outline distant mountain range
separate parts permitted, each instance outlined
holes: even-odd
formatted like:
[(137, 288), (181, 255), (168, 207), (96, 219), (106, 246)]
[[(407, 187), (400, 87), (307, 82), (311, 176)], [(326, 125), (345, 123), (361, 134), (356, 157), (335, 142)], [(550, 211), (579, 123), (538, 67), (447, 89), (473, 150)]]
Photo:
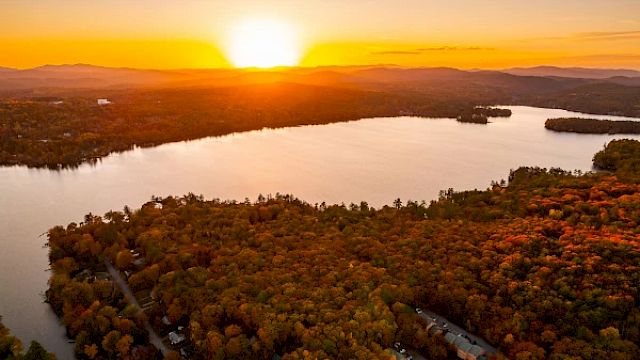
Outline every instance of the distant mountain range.
[(577, 78), (600, 79), (606, 79), (616, 77), (640, 77), (640, 71), (625, 69), (606, 69), (588, 68), (572, 67), (566, 68), (550, 66), (537, 66), (539, 67), (523, 68), (514, 68), (502, 70), (502, 72), (520, 76), (529, 76), (558, 77)]
[(485, 85), (518, 89), (537, 92), (546, 89), (559, 89), (592, 82), (596, 80), (628, 86), (640, 86), (640, 71), (620, 69), (563, 68), (547, 66), (528, 68), (514, 68), (501, 71), (466, 71), (450, 68), (405, 68), (390, 66), (334, 66), (314, 68), (283, 68), (270, 70), (209, 69), (153, 70), (103, 67), (84, 64), (72, 65), (48, 65), (23, 70), (0, 68), (0, 89), (5, 91), (33, 89), (131, 88), (148, 87), (187, 87), (232, 86), (284, 82), (307, 84), (311, 85), (372, 88), (406, 86), (412, 84), (420, 87), (426, 84), (449, 86), (458, 83), (481, 82)]
[(87, 96), (91, 93), (100, 98), (116, 92), (166, 90), (188, 92), (194, 90), (222, 89), (210, 93), (243, 94), (258, 90), (264, 85), (317, 87), (309, 93), (356, 91), (364, 98), (368, 98), (371, 93), (386, 94), (388, 99), (398, 97), (415, 101), (406, 108), (417, 108), (426, 101), (433, 103), (433, 109), (424, 112), (445, 111), (447, 106), (455, 110), (463, 104), (516, 104), (560, 108), (592, 113), (616, 115), (640, 116), (640, 76), (640, 72), (632, 70), (540, 67), (499, 71), (480, 70), (468, 71), (451, 68), (405, 68), (394, 66), (334, 66), (314, 68), (280, 68), (267, 70), (217, 69), (152, 70), (102, 67), (83, 64), (70, 65), (48, 65), (26, 70), (0, 69), (0, 95), (18, 96), (35, 98), (57, 96)]

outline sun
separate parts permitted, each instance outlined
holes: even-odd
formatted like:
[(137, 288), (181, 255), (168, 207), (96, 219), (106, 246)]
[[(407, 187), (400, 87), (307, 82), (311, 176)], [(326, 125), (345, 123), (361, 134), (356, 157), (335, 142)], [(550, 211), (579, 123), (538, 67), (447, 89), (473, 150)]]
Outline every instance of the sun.
[(296, 66), (300, 59), (300, 49), (296, 32), (294, 28), (285, 22), (273, 19), (263, 18), (253, 18), (241, 21), (231, 30), (227, 42), (227, 55), (234, 66), (244, 68), (248, 67), (267, 68), (279, 66)]

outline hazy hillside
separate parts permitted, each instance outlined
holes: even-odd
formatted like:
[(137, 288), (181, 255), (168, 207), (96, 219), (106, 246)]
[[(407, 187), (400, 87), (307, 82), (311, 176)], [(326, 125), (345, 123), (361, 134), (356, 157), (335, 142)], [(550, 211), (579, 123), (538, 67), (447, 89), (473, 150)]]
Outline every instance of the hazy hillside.
[(47, 65), (35, 68), (22, 70), (8, 69), (0, 72), (0, 90), (14, 90), (38, 88), (102, 88), (118, 86), (125, 87), (165, 84), (188, 78), (189, 72), (132, 69), (126, 68), (111, 68), (80, 64), (73, 65)]
[[(504, 72), (492, 71), (466, 71), (450, 68), (403, 68), (391, 66), (363, 67), (278, 68), (270, 70), (208, 69), (154, 70), (102, 67), (83, 64), (74, 65), (47, 65), (31, 69), (20, 70), (4, 68), (0, 68), (0, 90), (9, 91), (30, 89), (79, 88), (126, 88), (149, 87), (196, 87), (227, 86), (287, 82), (315, 85), (325, 85), (349, 87), (357, 86), (366, 88), (420, 90), (445, 89), (453, 87), (490, 87), (500, 90), (504, 90), (516, 96), (533, 93), (548, 93), (590, 83), (593, 79), (625, 85), (640, 85), (640, 72), (629, 70), (587, 69), (543, 67), (526, 69), (511, 69)], [(636, 80), (630, 76), (639, 76)]]
[(573, 78), (604, 79), (621, 76), (624, 77), (640, 77), (640, 71), (625, 69), (608, 69), (586, 68), (575, 67), (565, 68), (550, 66), (537, 66), (539, 67), (523, 68), (514, 68), (503, 70), (502, 72), (508, 73), (521, 76), (551, 76)]
[(640, 86), (640, 76), (638, 77), (631, 77), (618, 76), (605, 79), (608, 82), (614, 83), (627, 86)]

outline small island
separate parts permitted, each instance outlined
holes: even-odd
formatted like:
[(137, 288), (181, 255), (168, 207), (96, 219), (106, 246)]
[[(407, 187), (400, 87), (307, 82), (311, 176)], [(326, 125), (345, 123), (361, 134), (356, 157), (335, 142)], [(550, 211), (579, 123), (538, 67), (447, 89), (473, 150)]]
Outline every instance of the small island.
[(480, 107), (475, 107), (475, 108), (465, 111), (459, 115), (456, 119), (459, 122), (465, 123), (482, 124), (488, 124), (488, 117), (509, 117), (512, 115), (512, 111), (509, 109), (505, 109), (486, 107), (488, 108)]
[(568, 132), (590, 134), (640, 134), (640, 121), (621, 121), (603, 120), (583, 118), (555, 118), (549, 119), (545, 122), (545, 128), (559, 132)]

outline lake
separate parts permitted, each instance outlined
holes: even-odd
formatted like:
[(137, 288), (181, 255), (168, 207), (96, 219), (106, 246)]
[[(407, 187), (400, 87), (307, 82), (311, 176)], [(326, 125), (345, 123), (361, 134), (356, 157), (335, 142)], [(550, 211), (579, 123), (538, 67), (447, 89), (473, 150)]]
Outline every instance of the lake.
[[(121, 210), (125, 204), (136, 209), (153, 196), (182, 195), (190, 192), (212, 198), (243, 200), (247, 197), (254, 200), (261, 194), (288, 193), (312, 203), (345, 203), (365, 201), (376, 207), (393, 202), (396, 198), (428, 201), (437, 198), (439, 190), (452, 187), (457, 190), (487, 188), (492, 180), (506, 179), (510, 170), (522, 166), (559, 167), (569, 170), (590, 170), (592, 156), (613, 138), (640, 138), (627, 135), (589, 135), (551, 132), (543, 128), (546, 118), (581, 116), (569, 111), (513, 106), (513, 117), (492, 119), (488, 125), (463, 124), (451, 119), (429, 119), (413, 117), (377, 118), (325, 125), (254, 131), (130, 151), (109, 156), (95, 165), (83, 165), (76, 169), (59, 171), (10, 167), (0, 167), (0, 296), (0, 311), (4, 324), (28, 346), (29, 340), (36, 339), (61, 359), (71, 359), (73, 346), (67, 343), (62, 326), (43, 299), (49, 275), (44, 232), (54, 225), (80, 222), (86, 213), (103, 214), (111, 209)], [(630, 120), (622, 117), (587, 115), (591, 118), (619, 120)]]

